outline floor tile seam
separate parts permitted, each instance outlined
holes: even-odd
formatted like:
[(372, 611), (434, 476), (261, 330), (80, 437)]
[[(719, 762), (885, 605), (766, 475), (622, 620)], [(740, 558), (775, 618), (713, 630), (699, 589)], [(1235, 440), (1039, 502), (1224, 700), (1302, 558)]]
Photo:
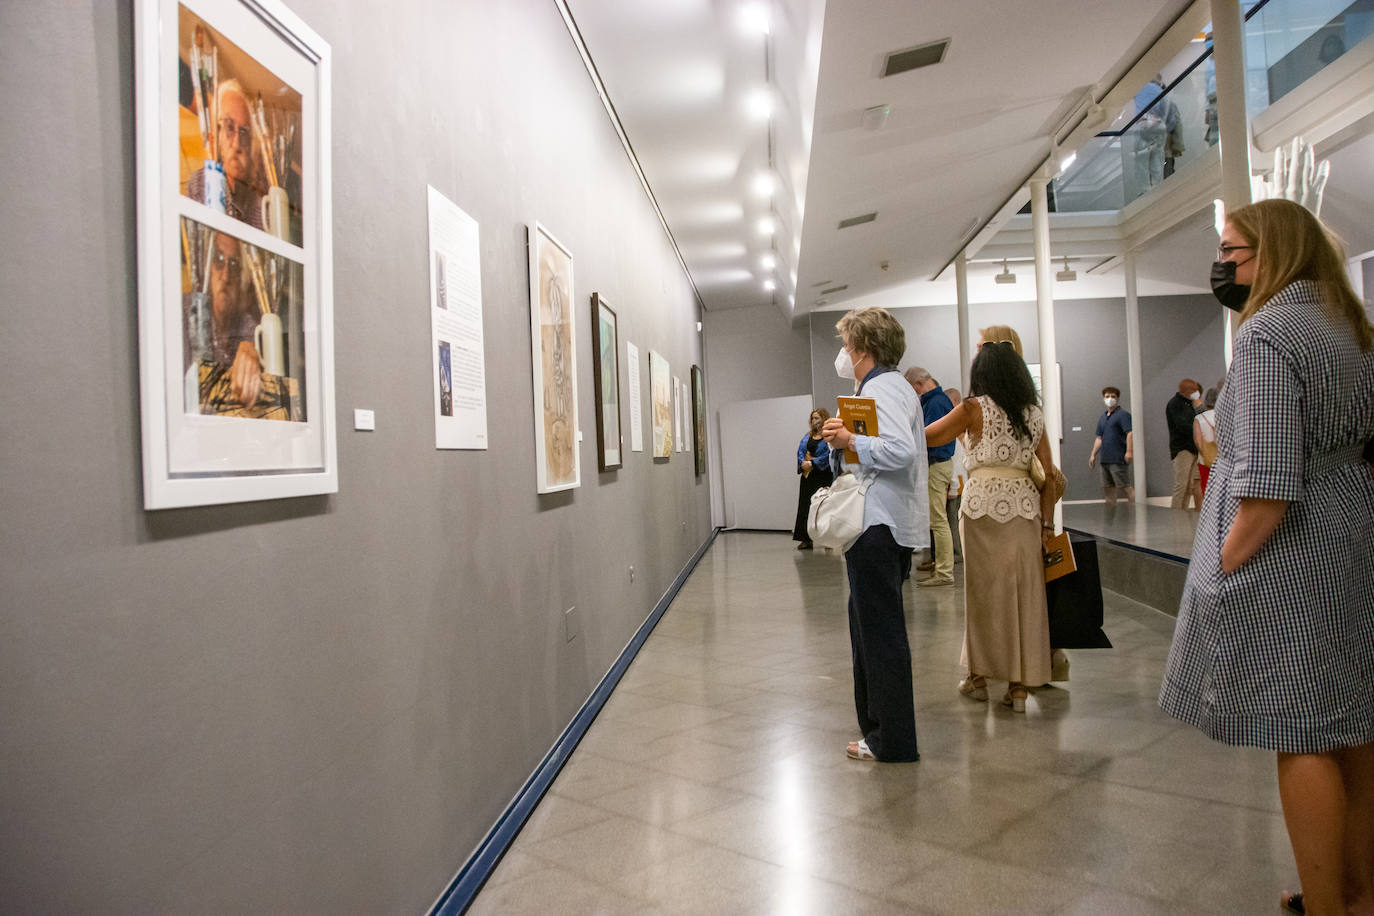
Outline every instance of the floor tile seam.
[(1084, 777), (1094, 782), (1164, 796), (1177, 801), (1200, 803), (1234, 809), (1238, 811), (1270, 815), (1282, 815), (1281, 810), (1225, 801), (1209, 797), (1168, 790), (1147, 787), (1108, 778)]
[[(612, 887), (601, 880), (578, 869), (572, 868), (565, 864), (527, 850), (522, 850), (523, 854), (536, 860), (548, 868), (572, 875), (605, 893), (608, 900), (619, 900), (627, 898), (634, 902), (640, 903), (647, 907), (652, 906), (655, 902), (624, 891), (620, 888)], [(498, 889), (523, 880), (523, 878), (516, 878), (496, 886)], [(479, 890), (478, 899), (482, 895)], [(478, 898), (474, 898), (474, 904)]]
[[(611, 816), (627, 818), (658, 829), (667, 829), (667, 825), (650, 821), (633, 814), (626, 814), (622, 811), (615, 811), (597, 803), (615, 794), (637, 788), (632, 785), (597, 797), (582, 803), (596, 808), (601, 811), (606, 812)], [(672, 773), (667, 774), (683, 782), (690, 783), (696, 788), (714, 792), (727, 792), (744, 797), (744, 793), (731, 789), (726, 789), (717, 784), (705, 783), (687, 776)], [(729, 801), (695, 813), (687, 820), (719, 810), (732, 802)]]

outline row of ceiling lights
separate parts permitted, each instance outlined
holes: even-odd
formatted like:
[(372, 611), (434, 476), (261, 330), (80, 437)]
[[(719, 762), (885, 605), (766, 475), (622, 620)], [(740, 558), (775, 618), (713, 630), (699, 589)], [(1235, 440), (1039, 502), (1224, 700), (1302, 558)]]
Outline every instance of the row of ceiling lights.
[[(762, 287), (765, 292), (773, 293), (777, 288), (776, 274), (779, 261), (775, 249), (775, 241), (778, 224), (772, 201), (778, 182), (773, 169), (771, 136), (769, 140), (769, 161), (766, 169), (756, 174), (750, 184), (753, 195), (768, 200), (768, 213), (756, 222), (757, 234), (768, 239), (768, 249), (759, 258), (759, 266), (763, 272)], [(768, 42), (771, 29), (771, 14), (768, 6), (763, 3), (752, 3), (740, 8), (740, 23), (748, 34), (762, 37), (764, 42), (765, 81), (771, 81)], [(745, 105), (750, 115), (763, 122), (771, 135), (775, 107), (775, 97), (771, 84), (747, 94)]]

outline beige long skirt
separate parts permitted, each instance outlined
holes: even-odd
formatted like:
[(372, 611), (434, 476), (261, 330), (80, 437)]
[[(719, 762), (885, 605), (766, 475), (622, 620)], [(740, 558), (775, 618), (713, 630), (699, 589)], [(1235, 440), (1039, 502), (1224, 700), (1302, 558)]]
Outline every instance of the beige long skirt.
[(1036, 687), (1048, 683), (1051, 671), (1051, 652), (1039, 520), (1018, 518), (1002, 523), (988, 517), (973, 519), (961, 516), (960, 529), (965, 561), (964, 581), (966, 618), (964, 661), (970, 673)]

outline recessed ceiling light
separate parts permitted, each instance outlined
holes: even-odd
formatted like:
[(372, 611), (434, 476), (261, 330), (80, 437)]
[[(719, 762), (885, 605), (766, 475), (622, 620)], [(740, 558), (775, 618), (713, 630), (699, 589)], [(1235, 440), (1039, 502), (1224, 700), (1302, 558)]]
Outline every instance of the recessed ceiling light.
[(776, 282), (771, 278), (763, 281), (763, 287), (765, 291), (773, 292), (776, 288)]
[(759, 89), (750, 93), (746, 100), (746, 107), (750, 115), (760, 120), (766, 120), (772, 115), (774, 105), (772, 93), (767, 89)]
[(772, 216), (761, 218), (757, 224), (757, 229), (760, 235), (772, 235), (776, 229), (776, 222)]
[(757, 175), (753, 180), (751, 186), (754, 193), (759, 196), (771, 196), (776, 188), (776, 181), (774, 177), (771, 173), (764, 172)]
[(761, 266), (766, 270), (772, 270), (776, 265), (776, 258), (772, 253), (767, 253), (761, 256), (760, 261)]
[(769, 34), (771, 26), (771, 19), (768, 7), (761, 3), (752, 3), (745, 6), (740, 12), (740, 21), (745, 31), (751, 34), (758, 34), (765, 35)]

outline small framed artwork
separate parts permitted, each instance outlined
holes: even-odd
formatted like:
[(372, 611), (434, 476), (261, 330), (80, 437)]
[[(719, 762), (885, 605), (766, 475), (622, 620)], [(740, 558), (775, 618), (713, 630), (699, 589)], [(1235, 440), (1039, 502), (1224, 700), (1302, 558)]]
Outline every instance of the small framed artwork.
[(573, 256), (540, 223), (534, 223), (528, 230), (533, 389), (536, 453), (537, 492), (542, 494), (580, 487), (580, 472), (576, 391), (575, 313), (573, 307)]
[(595, 408), (598, 448), (598, 467), (601, 472), (622, 467), (621, 451), (622, 443), (620, 419), (620, 392), (618, 378), (618, 326), (616, 313), (598, 293), (593, 293), (591, 299), (594, 328), (596, 332), (593, 350), (593, 375), (595, 391)]
[(649, 349), (649, 360), (651, 383), (651, 402), (653, 447), (652, 452), (653, 458), (670, 459), (673, 448), (673, 403), (670, 367), (666, 360), (654, 350)]
[(157, 509), (337, 492), (338, 482), (334, 397), (330, 183), (331, 48), (277, 0), (135, 0), (138, 263), (144, 508)]
[(695, 363), (691, 368), (692, 420), (692, 429), (695, 475), (699, 477), (705, 475), (707, 466), (706, 443), (706, 415), (704, 397), (704, 383), (702, 371)]

